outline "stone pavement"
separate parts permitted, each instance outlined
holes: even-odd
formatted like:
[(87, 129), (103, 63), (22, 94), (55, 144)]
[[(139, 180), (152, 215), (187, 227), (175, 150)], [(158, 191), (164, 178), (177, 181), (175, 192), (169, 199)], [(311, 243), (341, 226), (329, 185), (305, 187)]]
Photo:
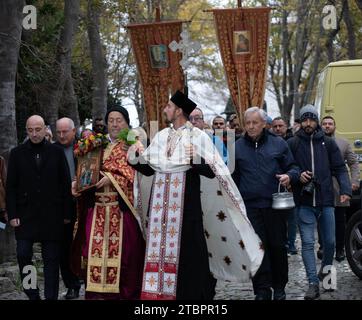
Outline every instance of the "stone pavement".
[[(334, 264), (337, 270), (337, 290), (333, 292), (325, 292), (321, 288), (321, 300), (362, 300), (362, 280), (359, 280), (350, 269), (346, 260), (340, 263), (335, 261)], [(300, 252), (300, 240), (298, 236), (296, 245), (299, 251), (298, 255), (289, 256), (289, 282), (286, 289), (287, 299), (292, 300), (303, 300), (304, 294), (307, 287), (305, 272)], [(27, 299), (25, 295), (20, 289), (20, 284), (17, 265), (13, 262), (0, 265), (0, 300), (20, 300)], [(253, 300), (254, 296), (251, 283), (242, 284), (231, 282), (223, 282), (219, 281), (217, 285), (215, 299), (236, 300)], [(39, 278), (39, 286), (41, 290), (41, 295), (43, 298), (43, 285), (42, 268), (38, 266)], [(64, 299), (63, 296), (66, 290), (62, 281), (60, 282), (59, 299)], [(82, 286), (79, 300), (84, 300), (84, 286)], [(40, 254), (35, 254), (35, 264), (37, 265), (40, 260)]]
[[(362, 282), (351, 270), (346, 259), (340, 263), (334, 260), (334, 266), (336, 267), (337, 289), (333, 292), (326, 292), (321, 288), (321, 300), (362, 300)], [(296, 255), (289, 256), (288, 260), (289, 264), (289, 281), (286, 288), (287, 300), (304, 300), (304, 294), (308, 287), (308, 283), (306, 279), (306, 275), (301, 255), (301, 245), (299, 235), (296, 242), (296, 246), (298, 250), (298, 254)], [(217, 293), (214, 299), (239, 300), (253, 300), (254, 296), (251, 283), (243, 284), (228, 282), (223, 282), (219, 281), (217, 285)], [(317, 259), (317, 271), (320, 267), (320, 260)]]

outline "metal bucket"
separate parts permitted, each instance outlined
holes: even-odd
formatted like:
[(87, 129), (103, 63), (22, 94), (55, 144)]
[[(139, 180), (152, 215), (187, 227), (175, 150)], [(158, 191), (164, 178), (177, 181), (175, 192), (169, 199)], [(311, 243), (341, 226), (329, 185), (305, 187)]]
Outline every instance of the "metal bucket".
[(295, 207), (295, 205), (293, 197), (293, 193), (285, 191), (286, 192), (280, 192), (281, 183), (279, 183), (278, 189), (278, 193), (276, 193), (272, 194), (272, 208), (276, 210), (286, 210), (291, 209)]

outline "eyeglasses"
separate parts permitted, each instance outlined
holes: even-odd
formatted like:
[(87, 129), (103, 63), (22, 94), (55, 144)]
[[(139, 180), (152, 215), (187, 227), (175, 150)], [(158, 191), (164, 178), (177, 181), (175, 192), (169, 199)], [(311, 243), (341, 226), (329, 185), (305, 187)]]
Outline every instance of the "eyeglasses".
[(196, 116), (190, 116), (189, 119), (191, 121), (196, 121), (196, 122), (204, 119), (202, 118), (204, 117)]

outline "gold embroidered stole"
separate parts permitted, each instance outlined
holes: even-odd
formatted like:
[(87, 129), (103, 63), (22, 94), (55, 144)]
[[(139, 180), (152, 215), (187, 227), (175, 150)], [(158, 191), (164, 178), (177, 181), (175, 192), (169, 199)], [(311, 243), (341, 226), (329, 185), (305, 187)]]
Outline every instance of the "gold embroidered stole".
[(87, 291), (106, 293), (119, 293), (119, 283), (121, 267), (122, 240), (123, 230), (123, 223), (122, 214), (119, 208), (118, 197), (118, 193), (105, 190), (105, 192), (96, 193), (96, 202), (93, 214), (90, 241), (88, 255), (87, 280)]
[[(88, 255), (87, 278), (87, 291), (103, 293), (119, 293), (119, 288), (121, 265), (123, 227), (123, 217), (119, 207), (118, 198), (118, 194), (113, 187), (106, 186), (103, 192), (99, 192), (95, 194), (96, 198), (95, 205), (93, 212), (90, 240)], [(104, 151), (103, 161), (109, 157), (113, 149), (118, 144), (110, 144)], [(112, 183), (118, 185), (113, 178)]]
[(185, 172), (177, 173), (161, 173), (157, 172), (154, 177), (150, 207), (149, 222), (149, 227), (147, 231), (147, 244), (141, 298), (145, 300), (176, 300), (177, 279), (182, 226), (183, 208), (186, 174)]

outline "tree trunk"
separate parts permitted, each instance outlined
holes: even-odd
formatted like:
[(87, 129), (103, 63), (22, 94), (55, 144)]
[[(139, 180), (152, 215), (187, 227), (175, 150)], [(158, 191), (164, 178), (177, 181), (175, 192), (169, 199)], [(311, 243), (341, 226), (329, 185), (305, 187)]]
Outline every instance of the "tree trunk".
[(64, 25), (62, 29), (57, 49), (55, 70), (53, 75), (53, 79), (50, 79), (49, 86), (45, 91), (43, 101), (46, 121), (50, 124), (53, 132), (55, 132), (55, 124), (58, 117), (60, 102), (62, 97), (65, 84), (68, 77), (72, 76), (68, 74), (71, 69), (70, 67), (74, 34), (78, 26), (80, 6), (80, 0), (65, 0), (64, 11)]
[(1, 130), (0, 141), (0, 154), (7, 156), (10, 149), (17, 145), (16, 121), (15, 106), (15, 83), (18, 61), (19, 52), (22, 29), (22, 20), (23, 16), (22, 11), (24, 4), (24, 0), (2, 0), (0, 3), (0, 126)]
[(294, 116), (299, 115), (299, 111), (301, 106), (301, 101), (299, 91), (300, 82), (305, 59), (305, 54), (307, 49), (308, 41), (308, 31), (307, 20), (308, 12), (310, 9), (310, 1), (306, 2), (307, 1), (298, 0), (297, 23), (296, 42), (295, 57), (295, 61), (293, 78), (294, 96)]
[[(322, 35), (323, 34), (322, 17), (321, 18), (319, 22), (319, 29), (317, 38), (316, 42), (316, 46), (314, 50), (315, 54), (314, 58), (309, 75), (308, 83), (305, 91), (303, 95), (303, 105), (308, 104), (306, 103), (311, 103), (312, 93), (318, 72), (318, 68), (321, 60), (321, 53), (322, 53), (320, 44)], [(319, 4), (319, 1), (316, 2)]]
[[(344, 0), (342, 7), (342, 9), (340, 15), (337, 20), (337, 28), (331, 31), (328, 35), (327, 41), (326, 42), (327, 56), (328, 62), (333, 62), (335, 61), (335, 57), (334, 48), (333, 42), (340, 30), (340, 24), (343, 17), (345, 8), (346, 7), (346, 3)], [(332, 0), (331, 4), (335, 5), (335, 2), (333, 1)]]
[(346, 0), (345, 3), (345, 8), (343, 16), (343, 19), (346, 25), (348, 38), (348, 55), (349, 59), (356, 59), (356, 39), (355, 32), (351, 15), (349, 7), (348, 0)]
[(73, 79), (71, 76), (71, 71), (67, 72), (67, 77), (64, 88), (64, 92), (63, 99), (61, 116), (69, 117), (73, 120), (76, 127), (80, 127), (80, 122), (78, 108), (78, 103), (73, 84)]
[(288, 57), (289, 39), (288, 26), (287, 24), (288, 14), (286, 10), (283, 10), (282, 17), (282, 52), (283, 58), (282, 62), (283, 66), (282, 83), (282, 96), (283, 104), (281, 109), (280, 110), (282, 118), (286, 120), (285, 115), (286, 117), (287, 111), (287, 102), (288, 98), (287, 91), (288, 69)]
[(100, 117), (104, 117), (107, 110), (107, 80), (106, 69), (107, 65), (102, 45), (100, 34), (100, 8), (94, 0), (88, 0), (88, 31), (90, 50), (92, 65), (93, 82), (92, 103), (92, 115), (93, 119)]
[[(8, 160), (9, 151), (17, 145), (16, 117), (15, 106), (15, 84), (19, 53), (22, 28), (22, 21), (23, 17), (22, 10), (25, 4), (23, 0), (2, 0), (0, 3), (0, 126), (1, 130), (0, 141), (0, 153)], [(8, 262), (15, 259), (15, 242), (14, 229), (7, 227), (5, 231), (0, 231), (0, 263), (4, 262)]]

